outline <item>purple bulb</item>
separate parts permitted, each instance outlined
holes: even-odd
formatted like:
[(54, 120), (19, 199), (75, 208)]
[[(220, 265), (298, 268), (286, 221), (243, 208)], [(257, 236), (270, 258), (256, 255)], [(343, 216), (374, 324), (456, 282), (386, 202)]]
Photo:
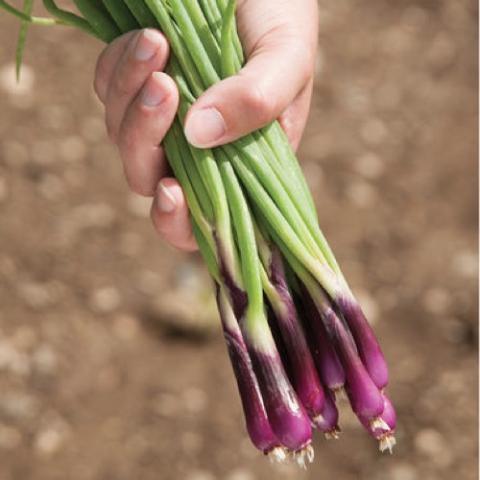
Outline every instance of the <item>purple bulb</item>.
[(346, 325), (326, 301), (320, 305), (319, 311), (330, 337), (332, 340), (345, 372), (346, 378), (346, 389), (352, 408), (356, 414), (372, 420), (378, 417), (383, 412), (383, 401), (381, 393), (370, 377), (358, 354), (354, 341)]
[(252, 442), (257, 448), (267, 454), (275, 449), (281, 447), (281, 443), (274, 434), (268, 419), (260, 390), (244, 340), (234, 314), (233, 309), (225, 295), (217, 287), (217, 301), (222, 322), (223, 331), (241, 399), (248, 432)]
[(369, 374), (378, 389), (384, 389), (388, 383), (388, 369), (384, 355), (372, 329), (356, 300), (352, 297), (341, 296), (334, 300), (340, 313), (346, 321), (354, 338), (361, 358)]
[(303, 328), (298, 318), (294, 302), (286, 281), (282, 258), (277, 248), (273, 248), (269, 272), (269, 278), (272, 286), (275, 291), (274, 298), (271, 298), (272, 315), (270, 315), (270, 322), (272, 326), (272, 331), (281, 337), (277, 342), (288, 371), (289, 377), (300, 400), (312, 420), (323, 412), (325, 399), (324, 390), (319, 378), (307, 341)]
[(325, 434), (326, 438), (337, 438), (340, 431), (338, 425), (339, 413), (335, 401), (333, 392), (327, 392), (325, 396), (325, 403), (324, 408), (320, 416), (315, 419), (314, 424), (316, 428)]
[(336, 391), (343, 389), (345, 382), (345, 372), (329, 337), (321, 316), (315, 304), (305, 288), (303, 288), (301, 300), (297, 303), (303, 312), (304, 323), (310, 339), (310, 348), (323, 384), (331, 390)]
[(394, 435), (396, 427), (396, 412), (389, 398), (383, 393), (383, 398), (384, 410), (375, 423), (359, 415), (360, 421), (372, 437), (379, 441), (379, 447), (381, 451), (389, 450), (391, 454), (392, 449), (396, 442)]

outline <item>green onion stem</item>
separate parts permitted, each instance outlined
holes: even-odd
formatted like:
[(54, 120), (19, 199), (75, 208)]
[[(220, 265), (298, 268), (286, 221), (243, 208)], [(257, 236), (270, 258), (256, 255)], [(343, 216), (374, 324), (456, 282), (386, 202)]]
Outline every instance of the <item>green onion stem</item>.
[(122, 33), (128, 32), (136, 29), (140, 26), (136, 19), (132, 14), (128, 7), (124, 3), (117, 0), (102, 0), (103, 3), (106, 9)]
[(244, 285), (248, 298), (248, 308), (251, 312), (254, 318), (260, 318), (263, 314), (263, 298), (259, 267), (258, 254), (253, 224), (250, 211), (237, 177), (228, 157), (220, 149), (216, 153), (225, 189), (228, 196), (232, 219), (238, 241), (238, 248), (240, 253)]
[(187, 1), (189, 2), (182, 2), (189, 19), (191, 19), (192, 26), (195, 30), (200, 41), (204, 47), (216, 72), (221, 72), (221, 53), (219, 45), (209, 26), (208, 22), (202, 10), (197, 2)]
[[(2, 9), (13, 15), (22, 21), (31, 24), (46, 26), (52, 26), (60, 24), (65, 25), (68, 23), (59, 19), (53, 18), (33, 16), (26, 13), (12, 6), (4, 0), (0, 0), (0, 9)], [(88, 33), (94, 33), (89, 31)]]
[(192, 92), (196, 97), (200, 96), (208, 85), (204, 84), (202, 77), (200, 76), (190, 53), (195, 51), (185, 46), (182, 38), (178, 30), (174, 24), (164, 4), (159, 0), (144, 0), (155, 17), (162, 30), (168, 38), (171, 47), (182, 69), (182, 73), (189, 85)]
[(158, 28), (158, 23), (155, 17), (152, 13), (150, 9), (146, 6), (144, 0), (123, 0), (126, 5), (134, 16), (139, 24), (143, 28)]
[(230, 0), (224, 14), (221, 35), (221, 72), (222, 78), (224, 78), (235, 75), (239, 70), (240, 66), (235, 55), (235, 49), (233, 41), (233, 37), (235, 32), (235, 28), (236, 22), (235, 18), (236, 0)]
[(206, 89), (220, 80), (219, 74), (215, 69), (204, 45), (198, 35), (194, 25), (185, 7), (183, 0), (170, 0), (171, 9), (171, 13), (181, 32), (182, 32), (183, 40), (188, 51), (196, 53), (193, 56), (193, 61), (203, 80)]
[(97, 36), (106, 42), (110, 42), (114, 39), (119, 36), (121, 32), (112, 20), (103, 5), (95, 0), (74, 0), (74, 2), (80, 12), (85, 18), (91, 26), (94, 31), (96, 32)]

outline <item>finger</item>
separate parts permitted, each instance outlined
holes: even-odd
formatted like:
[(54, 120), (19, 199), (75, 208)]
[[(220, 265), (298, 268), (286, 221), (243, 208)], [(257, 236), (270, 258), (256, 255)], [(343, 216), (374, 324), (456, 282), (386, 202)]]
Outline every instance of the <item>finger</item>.
[(152, 220), (156, 229), (165, 239), (169, 243), (175, 247), (187, 251), (193, 251), (198, 249), (193, 233), (187, 204), (182, 190), (177, 181), (173, 178), (165, 178), (160, 181), (152, 206), (151, 213)]
[(106, 123), (109, 134), (113, 141), (117, 141), (119, 128), (126, 110), (152, 72), (164, 70), (168, 57), (168, 44), (165, 38), (159, 31), (152, 29), (148, 29), (138, 32), (130, 41), (116, 65), (107, 89), (106, 108)]
[(292, 103), (286, 109), (279, 118), (279, 121), (286, 134), (293, 149), (296, 151), (298, 147), (306, 125), (310, 109), (313, 90), (313, 78)]
[(313, 61), (302, 43), (295, 39), (280, 36), (280, 38), (262, 45), (252, 56), (245, 67), (236, 75), (223, 80), (206, 91), (193, 106), (186, 117), (185, 133), (190, 143), (198, 147), (211, 147), (230, 142), (267, 124), (278, 117), (297, 96), (307, 83), (313, 71)]
[(153, 196), (160, 178), (166, 174), (168, 168), (164, 153), (160, 144), (175, 117), (179, 100), (178, 91), (174, 82), (169, 76), (161, 72), (154, 72), (147, 81), (141, 92), (128, 109), (121, 126), (118, 138), (118, 145), (127, 180), (132, 190), (139, 194), (146, 196)]
[(123, 54), (128, 43), (139, 31), (131, 31), (117, 38), (103, 50), (98, 59), (95, 70), (94, 83), (94, 89), (98, 97), (102, 103), (105, 103), (107, 94), (107, 88), (111, 78), (112, 74), (117, 63)]

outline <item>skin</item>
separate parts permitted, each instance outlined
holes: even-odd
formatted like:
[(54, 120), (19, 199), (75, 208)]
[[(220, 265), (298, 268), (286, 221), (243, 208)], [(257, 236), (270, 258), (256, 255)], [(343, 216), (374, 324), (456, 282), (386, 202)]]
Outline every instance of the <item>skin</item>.
[[(318, 13), (316, 0), (244, 0), (238, 2), (237, 16), (238, 30), (248, 60), (244, 68), (236, 75), (224, 80), (207, 90), (192, 107), (186, 118), (185, 131), (188, 140), (197, 147), (211, 147), (230, 142), (277, 119), (285, 130), (294, 148), (298, 147), (307, 119), (311, 101), (317, 42)], [(192, 251), (196, 249), (185, 198), (177, 181), (169, 176), (168, 162), (160, 143), (173, 121), (178, 104), (178, 92), (172, 79), (163, 72), (168, 59), (169, 47), (165, 37), (155, 29), (130, 32), (117, 39), (104, 50), (98, 59), (94, 83), (96, 93), (105, 107), (106, 126), (110, 138), (118, 146), (128, 184), (133, 191), (141, 195), (153, 197), (151, 215), (154, 226), (167, 242), (180, 249)]]

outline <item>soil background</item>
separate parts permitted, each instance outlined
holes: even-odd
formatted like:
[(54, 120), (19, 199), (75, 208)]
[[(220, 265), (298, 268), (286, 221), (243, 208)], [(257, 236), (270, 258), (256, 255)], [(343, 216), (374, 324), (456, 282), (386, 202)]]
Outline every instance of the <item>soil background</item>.
[(21, 84), (15, 87), (12, 70), (18, 23), (2, 14), (0, 20), (0, 480), (238, 480), (338, 478), (342, 480), (428, 480), (477, 478), (477, 121), (477, 3), (471, 0), (321, 1), (320, 50), (312, 114), (299, 154), (318, 205), (321, 224), (346, 274), (375, 327), (391, 366), (390, 394), (399, 411), (398, 445), (393, 456), (380, 454), (343, 405), (342, 436), (337, 442), (315, 438), (316, 462), (305, 472), (293, 467), (274, 467), (248, 443), (236, 388), (200, 259), (174, 251), (155, 235), (148, 218), (148, 202), (129, 193), (115, 149), (106, 140), (102, 111), (91, 88), (94, 64), (102, 45), (70, 29), (31, 29)]

